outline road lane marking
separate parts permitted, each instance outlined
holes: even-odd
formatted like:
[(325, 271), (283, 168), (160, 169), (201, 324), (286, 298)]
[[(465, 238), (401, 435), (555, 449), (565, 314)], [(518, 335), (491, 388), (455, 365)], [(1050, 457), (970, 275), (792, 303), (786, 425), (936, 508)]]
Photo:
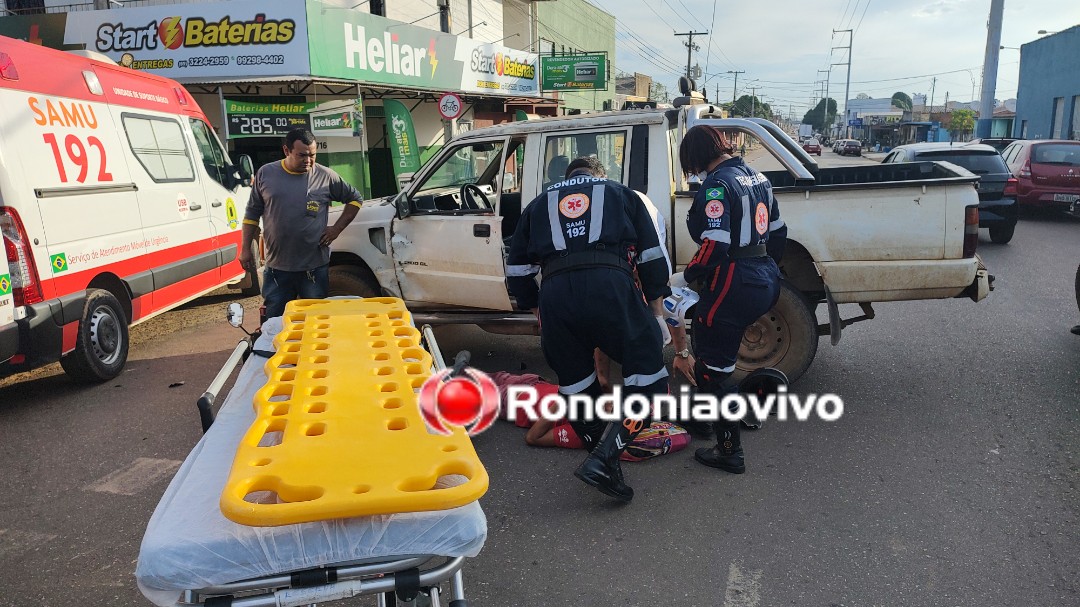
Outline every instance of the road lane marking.
[(162, 479), (170, 476), (178, 469), (182, 462), (177, 460), (173, 460), (146, 458), (138, 458), (128, 467), (115, 471), (86, 487), (87, 490), (131, 496), (136, 495)]
[(762, 570), (742, 570), (735, 561), (730, 564), (724, 599), (723, 607), (756, 607), (760, 604)]
[(49, 534), (36, 532), (7, 529), (0, 529), (0, 560), (6, 560), (10, 557), (17, 557), (26, 552), (57, 537), (55, 534)]

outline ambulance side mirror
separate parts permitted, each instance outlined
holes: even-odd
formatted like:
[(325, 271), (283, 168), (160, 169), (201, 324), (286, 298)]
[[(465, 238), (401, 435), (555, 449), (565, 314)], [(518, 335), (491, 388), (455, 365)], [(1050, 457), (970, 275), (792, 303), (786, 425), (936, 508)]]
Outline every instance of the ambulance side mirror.
[(239, 184), (249, 188), (252, 183), (252, 178), (254, 174), (253, 164), (251, 159), (248, 155), (244, 154), (238, 157), (238, 164), (237, 169), (239, 176)]

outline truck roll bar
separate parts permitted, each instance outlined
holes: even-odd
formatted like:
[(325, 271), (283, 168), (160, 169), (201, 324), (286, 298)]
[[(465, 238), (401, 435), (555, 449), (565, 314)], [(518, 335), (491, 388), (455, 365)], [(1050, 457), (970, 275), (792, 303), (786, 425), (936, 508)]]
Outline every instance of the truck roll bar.
[(794, 177), (796, 185), (812, 185), (817, 181), (814, 175), (818, 170), (818, 164), (773, 122), (759, 118), (722, 118), (718, 107), (710, 104), (701, 104), (686, 108), (684, 131), (698, 124), (704, 124), (721, 129), (739, 131), (750, 134), (762, 141), (777, 158), (788, 172)]

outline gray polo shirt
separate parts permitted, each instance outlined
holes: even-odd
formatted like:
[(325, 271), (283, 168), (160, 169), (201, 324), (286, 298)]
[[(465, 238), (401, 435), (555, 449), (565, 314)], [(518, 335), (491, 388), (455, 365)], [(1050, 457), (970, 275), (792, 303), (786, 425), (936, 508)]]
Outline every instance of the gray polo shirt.
[(308, 173), (292, 173), (284, 167), (283, 160), (263, 165), (256, 173), (243, 223), (257, 225), (261, 217), (267, 267), (283, 271), (306, 271), (327, 264), (330, 258), (329, 247), (320, 246), (320, 240), (328, 224), (328, 210), (332, 201), (360, 206), (363, 196), (334, 171), (317, 163)]

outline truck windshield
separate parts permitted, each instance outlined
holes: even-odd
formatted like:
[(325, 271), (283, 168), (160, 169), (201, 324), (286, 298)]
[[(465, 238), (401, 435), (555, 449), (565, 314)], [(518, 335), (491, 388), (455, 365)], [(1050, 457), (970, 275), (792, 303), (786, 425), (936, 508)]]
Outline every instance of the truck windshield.
[(473, 143), (459, 148), (451, 154), (445, 157), (442, 162), (415, 192), (419, 194), (428, 194), (440, 192), (452, 188), (456, 189), (466, 184), (475, 183), (483, 176), (488, 174), (492, 166), (500, 163), (502, 157), (503, 141), (490, 142), (486, 141)]

